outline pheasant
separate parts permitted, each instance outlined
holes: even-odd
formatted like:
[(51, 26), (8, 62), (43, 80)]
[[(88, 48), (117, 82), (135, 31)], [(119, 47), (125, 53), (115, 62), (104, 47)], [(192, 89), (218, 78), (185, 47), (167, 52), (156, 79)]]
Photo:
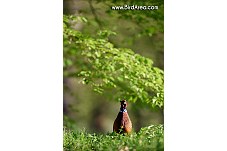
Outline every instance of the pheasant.
[(126, 100), (122, 100), (121, 102), (120, 100), (121, 105), (120, 110), (117, 116), (117, 117), (114, 122), (113, 127), (113, 131), (119, 133), (127, 133), (127, 134), (131, 132), (132, 130), (132, 124), (126, 109), (127, 105), (127, 104)]

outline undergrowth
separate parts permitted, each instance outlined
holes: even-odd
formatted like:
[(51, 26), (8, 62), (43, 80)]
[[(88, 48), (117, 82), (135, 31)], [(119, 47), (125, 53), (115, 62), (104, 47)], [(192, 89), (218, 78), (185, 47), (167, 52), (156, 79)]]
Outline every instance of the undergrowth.
[(164, 130), (163, 125), (159, 124), (161, 125), (153, 125), (146, 127), (142, 128), (138, 133), (134, 132), (128, 135), (123, 135), (114, 133), (102, 134), (91, 134), (85, 131), (72, 131), (65, 128), (64, 129), (64, 134), (63, 145), (64, 151), (87, 151), (91, 150), (100, 151), (160, 151), (164, 150)]

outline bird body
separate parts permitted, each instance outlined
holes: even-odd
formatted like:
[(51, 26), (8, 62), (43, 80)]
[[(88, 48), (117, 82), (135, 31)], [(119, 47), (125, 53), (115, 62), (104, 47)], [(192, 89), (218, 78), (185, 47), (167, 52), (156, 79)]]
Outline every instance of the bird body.
[(126, 111), (127, 104), (125, 100), (119, 102), (121, 102), (121, 107), (116, 119), (115, 120), (113, 126), (113, 131), (119, 133), (130, 133), (132, 130), (132, 124), (128, 114), (127, 109)]

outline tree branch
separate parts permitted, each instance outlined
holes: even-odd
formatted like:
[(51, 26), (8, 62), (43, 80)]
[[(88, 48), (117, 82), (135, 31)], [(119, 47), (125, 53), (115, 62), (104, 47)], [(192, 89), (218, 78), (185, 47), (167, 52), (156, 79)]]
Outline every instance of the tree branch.
[(103, 28), (101, 21), (99, 20), (94, 7), (92, 4), (92, 0), (88, 0), (88, 1), (90, 8), (95, 20), (97, 23), (100, 29), (104, 29)]

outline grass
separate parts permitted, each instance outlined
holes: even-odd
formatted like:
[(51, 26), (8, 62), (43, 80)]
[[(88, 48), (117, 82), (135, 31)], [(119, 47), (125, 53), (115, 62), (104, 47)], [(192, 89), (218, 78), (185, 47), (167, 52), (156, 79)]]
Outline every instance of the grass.
[(74, 131), (68, 130), (64, 128), (64, 139), (63, 145), (64, 151), (87, 151), (91, 150), (100, 151), (163, 151), (164, 149), (164, 130), (163, 125), (159, 124), (161, 125), (153, 125), (146, 127), (142, 128), (138, 133), (133, 132), (132, 134), (128, 135), (122, 135), (114, 133), (102, 134), (92, 134), (88, 133), (85, 131)]

